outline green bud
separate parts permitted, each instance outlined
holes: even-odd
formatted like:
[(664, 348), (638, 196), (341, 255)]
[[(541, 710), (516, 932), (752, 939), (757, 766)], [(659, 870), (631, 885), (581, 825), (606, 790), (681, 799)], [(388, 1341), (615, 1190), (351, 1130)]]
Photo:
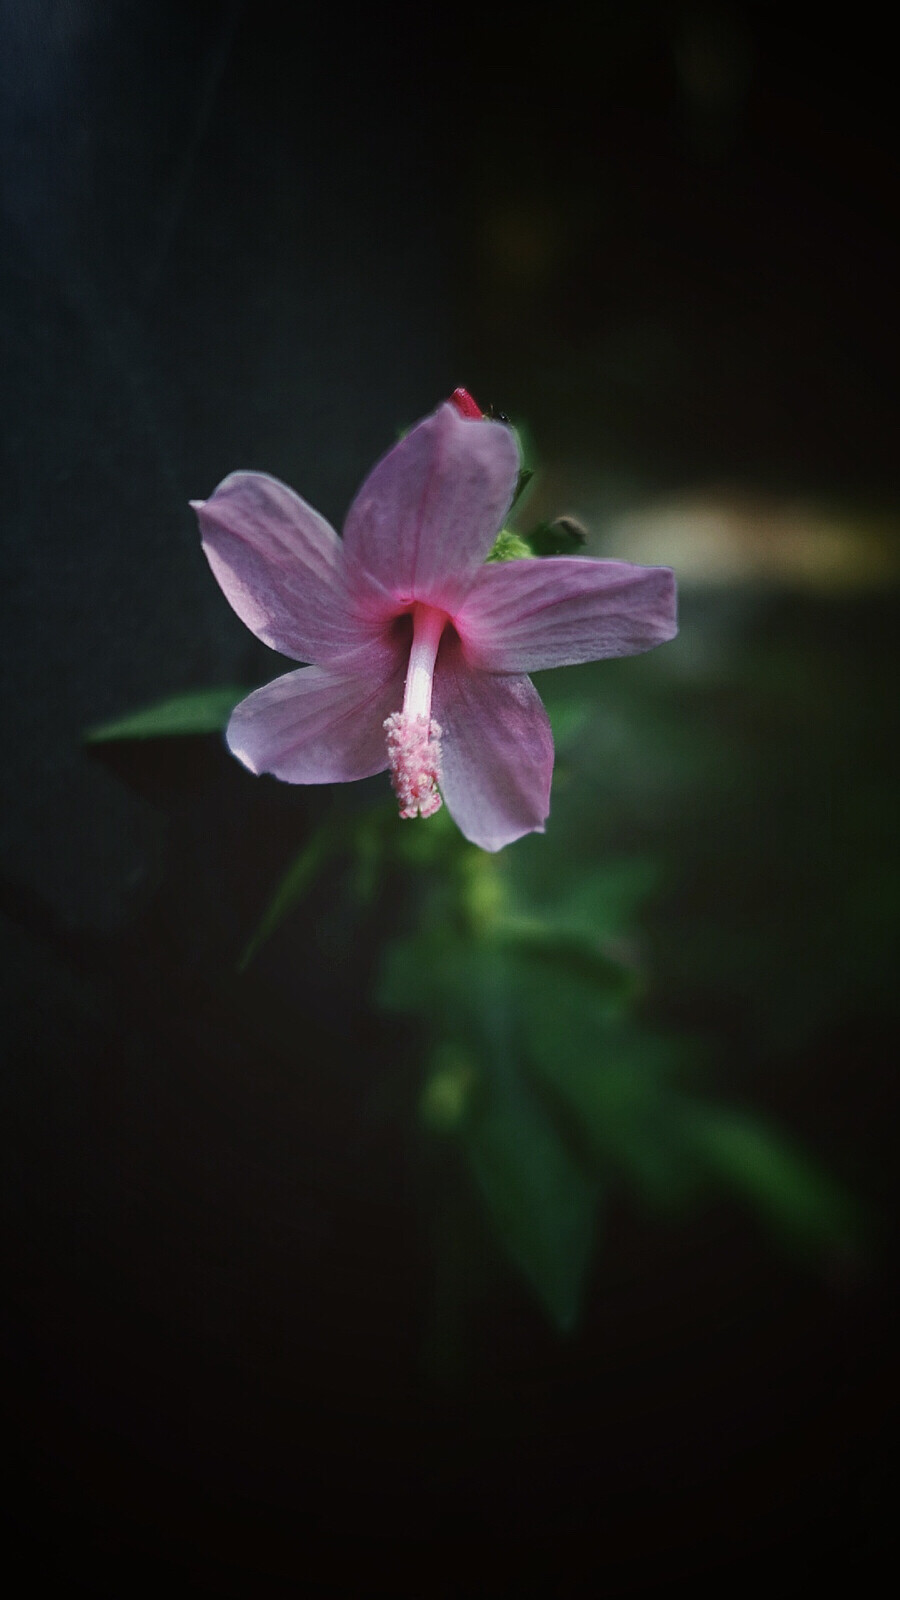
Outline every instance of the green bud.
[(586, 543), (587, 533), (582, 524), (573, 516), (562, 516), (551, 522), (540, 523), (525, 536), (530, 553), (539, 557), (581, 554)]

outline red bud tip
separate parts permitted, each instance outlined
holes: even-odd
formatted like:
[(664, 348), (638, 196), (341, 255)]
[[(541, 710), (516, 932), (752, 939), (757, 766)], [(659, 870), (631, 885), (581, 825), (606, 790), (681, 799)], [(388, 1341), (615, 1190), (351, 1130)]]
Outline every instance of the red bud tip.
[(473, 398), (465, 388), (459, 387), (453, 391), (449, 402), (454, 405), (462, 417), (474, 420), (483, 420), (484, 414)]

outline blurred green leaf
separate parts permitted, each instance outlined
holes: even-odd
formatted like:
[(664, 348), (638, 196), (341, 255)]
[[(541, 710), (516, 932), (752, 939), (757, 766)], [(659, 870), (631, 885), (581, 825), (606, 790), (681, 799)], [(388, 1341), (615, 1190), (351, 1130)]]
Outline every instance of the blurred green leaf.
[(613, 858), (601, 864), (585, 868), (584, 863), (579, 874), (547, 911), (550, 924), (598, 941), (619, 938), (636, 922), (638, 913), (660, 883), (660, 868), (654, 860), (643, 856)]
[(550, 715), (554, 743), (557, 754), (561, 753), (587, 725), (590, 715), (590, 708), (586, 702), (576, 699), (561, 701), (555, 705), (547, 708)]
[(266, 941), (306, 893), (312, 882), (336, 850), (337, 839), (331, 827), (323, 826), (310, 838), (297, 855), (279, 884), (238, 963), (238, 971), (244, 971)]
[(454, 1042), (480, 1056), (501, 1048), (508, 1053), (515, 1016), (507, 962), (503, 951), (493, 941), (472, 939), (449, 928), (437, 927), (426, 935), (391, 942), (383, 961), (377, 992), (379, 1003), (386, 1009), (422, 1017), (433, 1040)]
[(672, 1082), (684, 1066), (688, 1051), (683, 1044), (652, 1035), (624, 1021), (595, 1025), (590, 1036), (582, 1023), (569, 1033), (537, 1029), (530, 1040), (529, 1063), (542, 1092), (557, 1111), (573, 1142), (584, 1151), (599, 1172), (618, 1175), (630, 1184), (656, 1209), (679, 1209), (694, 1198), (705, 1177), (677, 1119), (671, 1116)]
[(522, 990), (554, 980), (530, 952), (527, 957), (498, 938), (477, 939), (442, 928), (421, 940), (395, 941), (383, 966), (378, 998), (385, 1007), (416, 1013), (426, 1021), (430, 1036), (453, 1042), (440, 1053), (438, 1071), (427, 1081), (422, 1110), (430, 1124), (437, 1118), (460, 1138), (499, 1241), (532, 1286), (553, 1321), (564, 1330), (574, 1325), (590, 1251), (593, 1215), (600, 1187), (554, 1122), (553, 1112), (521, 1077)]
[(462, 1128), (462, 1140), (476, 1182), (500, 1242), (533, 1289), (548, 1315), (562, 1331), (570, 1331), (577, 1319), (592, 1248), (599, 1186), (567, 1147), (540, 1104), (524, 1084), (505, 1074), (491, 1075), (481, 1106)]
[(778, 1135), (750, 1117), (732, 1110), (696, 1104), (682, 1108), (681, 1117), (685, 1139), (708, 1169), (746, 1199), (785, 1240), (807, 1252), (827, 1248), (851, 1248), (861, 1234), (858, 1209), (828, 1177)]
[(540, 917), (546, 924), (579, 932), (600, 941), (621, 940), (639, 926), (647, 903), (673, 874), (671, 866), (665, 867), (658, 856), (613, 848), (604, 838), (603, 797), (596, 784), (583, 782), (579, 775), (586, 747), (592, 739), (590, 710), (580, 698), (551, 705), (551, 720), (560, 758), (560, 776), (571, 780), (561, 786), (555, 809), (556, 821), (545, 837), (533, 836), (499, 858), (497, 867), (511, 911)]
[(569, 995), (573, 979), (582, 983), (591, 1009), (601, 1002), (605, 1012), (618, 1012), (635, 993), (636, 975), (633, 968), (607, 951), (595, 939), (576, 928), (560, 927), (540, 920), (501, 916), (496, 921), (495, 937), (514, 957), (509, 976), (528, 1007), (530, 997), (563, 983)]
[(398, 823), (396, 803), (392, 798), (387, 804), (386, 821), (390, 854), (406, 865), (415, 868), (442, 866), (460, 853), (461, 837), (445, 805), (425, 823), (411, 821)]
[(496, 1048), (497, 1029), (502, 1029), (507, 1048), (520, 1060), (525, 1042), (536, 1030), (554, 1042), (562, 1031), (578, 1038), (580, 1029), (593, 1029), (620, 1014), (633, 992), (634, 978), (631, 970), (584, 941), (565, 939), (540, 927), (499, 919), (490, 937), (475, 938), (445, 926), (421, 937), (394, 941), (385, 954), (378, 989), (378, 1001), (387, 1009), (416, 1014), (425, 1019), (432, 1034), (483, 1050)]
[(83, 735), (88, 742), (167, 737), (208, 733), (223, 730), (234, 707), (250, 690), (232, 686), (190, 691), (170, 697), (140, 710), (89, 729)]
[[(348, 830), (354, 859), (353, 884), (357, 905), (366, 907), (373, 904), (383, 884), (387, 865), (382, 816), (378, 812), (374, 815), (362, 814)], [(395, 819), (391, 808), (391, 821)]]
[(542, 861), (527, 883), (522, 875), (502, 879), (507, 909), (500, 922), (506, 929), (521, 928), (521, 944), (531, 943), (550, 953), (554, 945), (558, 953), (579, 948), (585, 961), (596, 968), (595, 977), (603, 975), (618, 988), (634, 993), (641, 972), (637, 949), (629, 937), (639, 911), (659, 882), (657, 864), (644, 857), (614, 859), (601, 867), (582, 864), (569, 876), (566, 862), (557, 862), (556, 873), (548, 875)]

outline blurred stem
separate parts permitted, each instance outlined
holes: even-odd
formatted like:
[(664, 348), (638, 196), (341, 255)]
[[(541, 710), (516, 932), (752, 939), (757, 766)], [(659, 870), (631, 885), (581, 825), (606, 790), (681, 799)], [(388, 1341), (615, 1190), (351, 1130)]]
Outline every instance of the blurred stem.
[(464, 924), (475, 938), (484, 938), (495, 930), (502, 914), (505, 897), (498, 866), (494, 857), (474, 846), (468, 846), (461, 860), (460, 874), (461, 882), (460, 907)]

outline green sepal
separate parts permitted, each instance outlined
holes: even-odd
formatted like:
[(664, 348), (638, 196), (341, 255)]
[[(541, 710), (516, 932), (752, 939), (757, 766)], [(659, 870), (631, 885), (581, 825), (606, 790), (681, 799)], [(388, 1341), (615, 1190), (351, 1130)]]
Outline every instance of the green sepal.
[(522, 537), (511, 530), (503, 529), (498, 535), (488, 557), (488, 562), (498, 562), (516, 559), (532, 558), (534, 553)]

